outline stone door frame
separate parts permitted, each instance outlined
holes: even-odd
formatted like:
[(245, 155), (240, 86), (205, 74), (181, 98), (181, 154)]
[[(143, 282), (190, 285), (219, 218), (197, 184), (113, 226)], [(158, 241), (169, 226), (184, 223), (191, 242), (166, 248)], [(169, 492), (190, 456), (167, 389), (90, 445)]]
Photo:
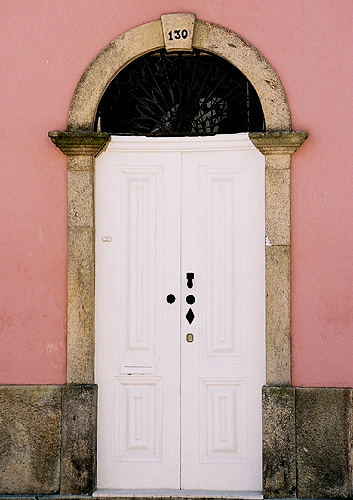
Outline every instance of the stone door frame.
[(189, 50), (193, 47), (211, 52), (229, 61), (245, 74), (257, 92), (263, 109), (267, 132), (249, 134), (255, 146), (266, 156), (266, 380), (268, 385), (291, 385), (290, 331), (290, 157), (308, 136), (307, 132), (292, 132), (289, 107), (283, 87), (273, 68), (260, 52), (237, 34), (215, 24), (197, 20), (193, 14), (168, 14), (157, 20), (134, 28), (113, 40), (91, 63), (78, 83), (71, 102), (66, 132), (49, 132), (51, 139), (68, 157), (68, 318), (67, 341), (67, 383), (84, 384), (94, 383), (94, 235), (95, 231), (94, 212), (94, 157), (98, 155), (109, 141), (109, 134), (93, 132), (96, 111), (102, 95), (114, 76), (132, 60), (148, 52), (164, 48), (168, 50), (184, 50), (188, 48), (174, 41), (171, 48), (166, 34), (173, 27), (187, 26), (190, 35)]
[[(283, 87), (274, 69), (259, 51), (238, 35), (220, 26), (207, 22), (197, 20), (193, 14), (165, 14), (160, 19), (134, 28), (113, 40), (90, 64), (77, 85), (71, 103), (66, 132), (54, 131), (48, 133), (54, 143), (68, 158), (68, 314), (67, 337), (67, 383), (72, 387), (93, 387), (95, 358), (94, 348), (95, 284), (95, 266), (94, 160), (110, 141), (110, 134), (94, 132), (94, 123), (97, 107), (105, 90), (116, 74), (134, 59), (146, 53), (164, 48), (168, 50), (192, 50), (193, 47), (213, 53), (227, 60), (244, 73), (256, 90), (263, 109), (267, 132), (256, 132), (248, 134), (255, 146), (265, 155), (266, 269), (266, 382), (268, 387), (264, 389), (264, 416), (271, 413), (268, 409), (268, 391), (275, 386), (287, 386), (292, 402), (291, 375), (290, 288), (290, 170), (291, 156), (308, 136), (308, 132), (292, 132), (290, 111)], [(182, 27), (188, 30), (188, 40), (169, 40), (168, 33)], [(266, 446), (269, 422), (264, 418), (264, 467), (266, 471)], [(93, 448), (87, 451), (91, 457), (93, 469), (95, 469), (95, 439), (92, 435)], [(70, 493), (84, 491), (73, 484), (63, 490)], [(267, 488), (264, 476), (264, 491), (271, 491), (271, 484)], [(92, 408), (87, 407), (87, 413), (91, 414)], [(295, 415), (292, 407), (289, 416)], [(282, 465), (278, 463), (278, 470), (282, 470)], [(290, 475), (295, 477), (294, 468)], [(283, 399), (275, 407), (280, 407)]]

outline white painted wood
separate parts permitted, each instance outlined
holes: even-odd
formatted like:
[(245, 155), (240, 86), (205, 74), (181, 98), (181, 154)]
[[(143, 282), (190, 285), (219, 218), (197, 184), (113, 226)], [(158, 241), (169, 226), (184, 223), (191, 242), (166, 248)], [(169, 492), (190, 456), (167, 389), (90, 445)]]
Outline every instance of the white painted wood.
[[(195, 273), (195, 285), (192, 291), (196, 297), (194, 321), (190, 326), (182, 314), (181, 373), (181, 399), (182, 403), (181, 432), (181, 482), (184, 489), (250, 490), (261, 491), (261, 386), (265, 383), (264, 356), (265, 348), (264, 315), (264, 167), (262, 155), (249, 145), (249, 150), (182, 152), (182, 276), (191, 271)], [(196, 338), (193, 343), (185, 343), (186, 332), (192, 332)], [(190, 291), (184, 286), (181, 291), (185, 295)], [(188, 306), (184, 304), (184, 313)]]
[[(96, 378), (99, 388), (98, 419), (98, 488), (180, 488), (180, 403), (179, 348), (180, 300), (169, 305), (164, 298), (171, 292), (179, 298), (180, 276), (180, 153), (118, 153), (107, 150), (96, 162), (96, 340)], [(102, 241), (107, 236), (111, 237), (111, 242)]]
[[(151, 488), (218, 490), (261, 490), (261, 387), (264, 383), (264, 159), (244, 133), (238, 135), (195, 138), (160, 138), (113, 137), (108, 149), (97, 160), (96, 192), (97, 220), (97, 257), (96, 380), (99, 386), (98, 447), (98, 487), (102, 489)], [(190, 290), (186, 287), (186, 272), (195, 273), (194, 287)], [(184, 317), (190, 306), (196, 317), (191, 326)], [(196, 304), (187, 305), (184, 297), (191, 293), (196, 297)], [(174, 304), (167, 304), (165, 297), (171, 292), (178, 298)], [(186, 342), (186, 333), (194, 333), (194, 342)]]

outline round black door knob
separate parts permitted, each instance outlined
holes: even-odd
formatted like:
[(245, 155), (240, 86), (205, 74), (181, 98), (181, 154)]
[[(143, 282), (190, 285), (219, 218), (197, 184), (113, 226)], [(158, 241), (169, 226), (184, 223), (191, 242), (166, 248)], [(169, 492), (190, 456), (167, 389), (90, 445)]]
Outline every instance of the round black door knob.
[(174, 303), (176, 299), (174, 295), (173, 294), (169, 294), (168, 296), (167, 294), (166, 301), (170, 304)]
[(186, 298), (187, 305), (188, 304), (193, 304), (195, 303), (195, 299), (194, 295), (188, 295)]

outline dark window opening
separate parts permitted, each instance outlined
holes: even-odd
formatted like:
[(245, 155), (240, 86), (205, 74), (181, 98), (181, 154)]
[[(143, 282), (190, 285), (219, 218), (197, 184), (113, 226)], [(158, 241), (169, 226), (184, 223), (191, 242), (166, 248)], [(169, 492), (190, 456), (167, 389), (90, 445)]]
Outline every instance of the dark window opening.
[(118, 135), (182, 136), (224, 134), (254, 131), (265, 131), (264, 117), (260, 101), (254, 88), (246, 77), (233, 65), (219, 56), (195, 49), (192, 53), (186, 52), (167, 53), (163, 50), (146, 54), (133, 61), (116, 75), (106, 90), (99, 104), (95, 124), (95, 130)]

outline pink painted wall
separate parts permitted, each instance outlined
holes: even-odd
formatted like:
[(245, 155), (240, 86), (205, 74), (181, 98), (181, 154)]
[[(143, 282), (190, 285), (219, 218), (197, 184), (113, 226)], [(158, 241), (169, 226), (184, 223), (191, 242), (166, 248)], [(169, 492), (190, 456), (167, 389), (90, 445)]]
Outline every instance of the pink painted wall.
[(216, 0), (212, 2), (201, 0), (156, 0), (152, 3), (141, 0), (30, 0), (1, 0), (2, 21), (0, 55), (2, 67), (0, 88), (1, 118), (1, 142), (0, 253), (1, 257), (0, 368), (0, 383), (65, 383), (66, 268), (66, 158), (50, 142), (46, 132), (55, 129), (64, 130), (71, 96), (82, 73), (97, 53), (114, 38), (132, 27), (159, 18), (161, 13), (191, 11), (200, 19), (222, 25), (240, 34), (258, 48), (272, 64), (283, 82), (292, 112), (293, 129), (310, 131), (310, 138), (293, 158), (292, 179), (292, 294), (293, 384), (313, 386), (353, 386), (353, 217), (352, 85), (353, 7), (351, 0)]

